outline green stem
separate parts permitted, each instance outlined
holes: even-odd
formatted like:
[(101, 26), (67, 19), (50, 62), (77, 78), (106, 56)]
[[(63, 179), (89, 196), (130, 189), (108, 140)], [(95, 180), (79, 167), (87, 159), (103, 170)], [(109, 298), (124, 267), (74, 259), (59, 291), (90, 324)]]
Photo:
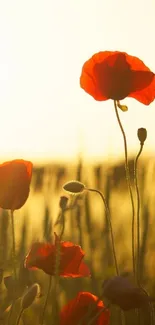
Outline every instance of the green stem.
[(118, 123), (122, 133), (124, 142), (125, 158), (125, 164), (126, 178), (128, 186), (131, 201), (132, 209), (132, 254), (133, 270), (134, 278), (136, 273), (135, 264), (135, 211), (133, 195), (132, 190), (130, 176), (128, 163), (128, 159), (127, 142), (125, 132), (122, 125), (118, 112), (117, 105), (117, 101), (114, 100), (114, 103), (115, 111)]
[(15, 211), (11, 210), (11, 224), (12, 228), (11, 226), (12, 230), (12, 242), (13, 258), (13, 263), (14, 275), (14, 279), (17, 280), (17, 276), (16, 265), (16, 256), (15, 241), (15, 233), (14, 218), (14, 212)]
[(65, 211), (66, 210), (62, 209), (62, 213), (61, 217), (62, 221), (62, 227), (58, 242), (56, 244), (56, 250), (55, 267), (55, 279), (53, 289), (52, 308), (54, 317), (52, 318), (57, 324), (57, 322), (59, 323), (58, 307), (59, 307), (58, 303), (57, 294), (57, 288), (59, 281), (60, 264), (61, 262), (61, 241), (64, 233), (65, 227)]
[[(140, 196), (138, 183), (137, 172), (138, 160), (142, 152), (144, 143), (140, 143), (140, 149), (136, 157), (134, 165), (134, 176), (136, 192), (137, 200), (137, 268), (136, 277), (137, 283), (145, 293), (148, 296), (147, 292), (144, 290), (140, 283)], [(153, 324), (152, 321), (152, 310), (151, 302), (149, 305), (151, 321), (151, 324)], [(140, 312), (138, 312), (138, 313), (139, 325), (140, 323)]]
[[(14, 277), (14, 281), (18, 280), (17, 279), (16, 262), (16, 257), (15, 240), (15, 234), (14, 217), (14, 212), (15, 211), (11, 210), (11, 223), (12, 239), (12, 255), (13, 263)], [(16, 297), (15, 297), (12, 302), (9, 313), (7, 323), (8, 325), (10, 324), (10, 320), (12, 315), (13, 309), (16, 302)], [(16, 290), (16, 288), (13, 289), (15, 290), (14, 293)]]
[(62, 222), (62, 227), (61, 232), (59, 238), (60, 242), (64, 233), (65, 227), (65, 212), (66, 211), (62, 210), (62, 216), (61, 214)]
[(110, 211), (105, 198), (103, 194), (99, 190), (95, 189), (87, 188), (85, 189), (92, 192), (95, 192), (99, 194), (102, 199), (103, 202), (105, 207), (106, 214), (108, 225), (109, 223), (111, 237), (112, 247), (113, 254), (115, 265), (117, 275), (119, 275), (119, 271), (118, 266), (116, 255), (114, 240), (113, 231), (111, 221), (111, 216)]
[(23, 309), (22, 308), (18, 316), (16, 323), (16, 325), (19, 325), (20, 324), (20, 320), (23, 312), (25, 310)]
[(134, 169), (135, 189), (136, 188), (137, 206), (137, 269), (136, 276), (137, 282), (140, 286), (140, 280), (139, 276), (140, 268), (140, 196), (138, 184), (137, 174), (137, 170), (138, 160), (142, 152), (143, 148), (143, 143), (141, 143), (139, 152), (138, 153), (135, 160)]
[(81, 208), (78, 204), (77, 208), (76, 213), (77, 226), (79, 234), (79, 244), (82, 248), (83, 246), (83, 240), (82, 233), (81, 218)]
[(52, 276), (49, 277), (49, 282), (48, 289), (44, 305), (42, 315), (40, 324), (43, 325), (44, 324), (44, 320), (46, 308), (47, 307), (48, 299), (50, 294), (52, 281)]
[(63, 209), (62, 210), (62, 217), (61, 215), (62, 223), (62, 227), (61, 232), (59, 238), (57, 243), (56, 241), (56, 252), (55, 267), (55, 277), (57, 283), (59, 276), (60, 263), (61, 253), (61, 240), (64, 233), (65, 227), (65, 213)]

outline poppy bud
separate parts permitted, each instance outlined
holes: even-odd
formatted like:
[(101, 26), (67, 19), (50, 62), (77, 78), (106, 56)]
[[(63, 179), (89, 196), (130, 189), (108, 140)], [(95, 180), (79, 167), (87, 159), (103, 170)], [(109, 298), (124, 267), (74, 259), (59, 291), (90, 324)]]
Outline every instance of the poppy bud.
[(64, 190), (71, 193), (72, 194), (78, 194), (84, 191), (85, 189), (85, 185), (82, 183), (78, 181), (69, 181), (71, 182), (67, 182), (63, 187)]
[(143, 145), (145, 140), (146, 140), (147, 136), (147, 130), (144, 128), (139, 128), (137, 132), (138, 138), (141, 144)]
[(60, 198), (59, 205), (62, 210), (66, 209), (68, 201), (68, 197), (64, 196), (61, 196)]
[(21, 308), (24, 309), (28, 308), (33, 302), (38, 295), (40, 290), (40, 286), (36, 283), (32, 285), (26, 292), (23, 296), (21, 300)]
[(152, 298), (148, 296), (147, 295), (142, 289), (134, 285), (128, 278), (120, 276), (116, 276), (103, 282), (103, 295), (113, 304), (118, 305), (121, 309), (126, 310), (127, 310), (144, 307), (144, 306), (148, 305), (151, 300), (152, 302)]

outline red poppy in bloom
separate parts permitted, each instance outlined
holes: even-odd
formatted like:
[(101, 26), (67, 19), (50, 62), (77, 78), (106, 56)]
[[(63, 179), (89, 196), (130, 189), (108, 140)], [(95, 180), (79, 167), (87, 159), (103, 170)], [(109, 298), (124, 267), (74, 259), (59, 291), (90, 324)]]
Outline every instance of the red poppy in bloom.
[[(99, 313), (104, 306), (103, 302), (99, 300), (96, 296), (88, 292), (79, 292), (77, 296), (73, 299), (66, 305), (65, 305), (61, 311), (60, 316), (60, 325), (76, 325), (80, 324), (83, 325), (88, 323), (90, 319), (93, 319), (97, 313)], [(100, 313), (98, 317), (94, 320), (93, 325), (108, 325), (110, 320), (110, 314), (108, 309), (106, 309)]]
[(14, 161), (9, 161), (4, 163), (0, 165), (0, 207), (4, 209), (8, 209), (13, 210), (20, 209), (25, 203), (28, 197), (30, 188), (30, 184), (32, 175), (32, 163), (28, 161), (22, 160), (12, 160)]
[(155, 75), (138, 57), (131, 56), (124, 52), (118, 52), (105, 51), (94, 54), (89, 60), (84, 63), (80, 79), (80, 84), (83, 89), (97, 100), (100, 101), (111, 99), (119, 101), (127, 97), (132, 97), (145, 105), (149, 105), (155, 98)]
[(58, 251), (58, 246), (60, 250), (60, 256), (59, 275), (65, 277), (81, 277), (90, 276), (90, 272), (87, 266), (83, 261), (84, 253), (80, 246), (74, 244), (70, 242), (60, 241), (58, 236), (55, 234), (55, 244), (47, 243), (34, 243), (32, 246), (30, 251), (26, 257), (25, 262), (25, 267), (30, 268), (37, 268), (41, 269), (46, 273), (50, 275), (55, 275), (56, 255)]

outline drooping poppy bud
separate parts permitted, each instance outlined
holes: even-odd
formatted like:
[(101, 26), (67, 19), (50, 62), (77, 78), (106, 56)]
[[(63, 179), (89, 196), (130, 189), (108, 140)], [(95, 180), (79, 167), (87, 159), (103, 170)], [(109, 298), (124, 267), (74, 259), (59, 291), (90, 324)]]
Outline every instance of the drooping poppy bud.
[(143, 145), (147, 137), (147, 130), (144, 128), (139, 128), (137, 132), (138, 138), (141, 144), (142, 145)]
[(64, 183), (63, 189), (71, 194), (79, 194), (81, 193), (86, 189), (84, 184), (80, 182), (75, 180), (76, 181), (71, 181), (66, 183), (65, 185)]
[(28, 308), (33, 302), (38, 295), (40, 291), (40, 287), (39, 284), (36, 283), (32, 285), (26, 292), (23, 296), (21, 300), (21, 308), (24, 309)]
[(134, 309), (137, 308), (141, 308), (148, 305), (151, 300), (152, 302), (152, 298), (147, 295), (142, 288), (140, 288), (134, 285), (128, 278), (120, 276), (116, 276), (104, 281), (103, 286), (103, 295), (113, 304), (118, 305), (121, 309), (126, 310)]

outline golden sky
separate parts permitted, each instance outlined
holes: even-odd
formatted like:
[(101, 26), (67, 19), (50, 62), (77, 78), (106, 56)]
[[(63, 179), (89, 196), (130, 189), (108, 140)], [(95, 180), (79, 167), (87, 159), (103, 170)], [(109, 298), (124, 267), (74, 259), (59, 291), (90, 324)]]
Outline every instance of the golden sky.
[[(80, 88), (79, 79), (83, 63), (96, 52), (107, 50), (119, 50), (138, 57), (155, 72), (155, 43), (154, 39), (155, 23), (155, 4), (154, 0), (72, 0), (6, 0), (0, 2), (0, 102), (1, 116), (0, 139), (0, 160), (22, 158), (38, 161), (44, 161), (52, 159), (76, 159), (81, 150), (85, 158), (115, 157), (123, 153), (123, 140), (117, 124), (112, 101), (97, 102)], [(147, 127), (148, 137), (144, 150), (154, 156), (155, 148), (155, 102), (149, 106), (145, 106), (133, 99), (128, 99), (123, 102), (128, 105), (129, 111), (125, 113), (119, 112), (127, 134), (129, 149), (130, 153), (139, 150), (139, 143), (136, 135), (138, 127)]]

